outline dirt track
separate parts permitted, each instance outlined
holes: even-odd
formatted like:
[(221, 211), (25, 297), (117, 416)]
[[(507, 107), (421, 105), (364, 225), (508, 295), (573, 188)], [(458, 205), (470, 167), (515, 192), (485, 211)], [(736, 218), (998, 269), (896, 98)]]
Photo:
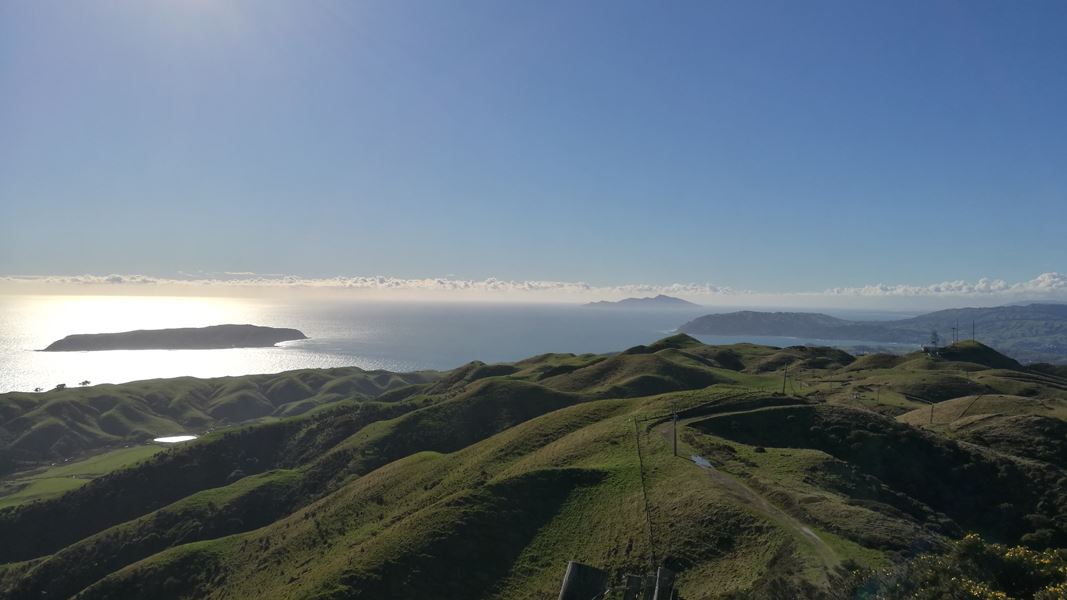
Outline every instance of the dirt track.
[[(692, 455), (690, 459), (701, 468), (708, 477), (719, 487), (740, 503), (762, 514), (793, 535), (798, 544), (810, 548), (819, 560), (824, 583), (828, 583), (830, 574), (842, 562), (834, 550), (828, 545), (808, 526), (776, 506), (765, 497), (742, 481), (718, 469), (706, 459), (697, 455)], [(670, 443), (671, 422), (667, 421), (654, 427)], [(679, 420), (678, 424), (681, 428), (693, 421), (704, 420), (709, 417), (703, 416)], [(738, 411), (715, 416), (722, 416), (752, 411)], [(683, 454), (683, 448), (679, 447), (679, 454)]]

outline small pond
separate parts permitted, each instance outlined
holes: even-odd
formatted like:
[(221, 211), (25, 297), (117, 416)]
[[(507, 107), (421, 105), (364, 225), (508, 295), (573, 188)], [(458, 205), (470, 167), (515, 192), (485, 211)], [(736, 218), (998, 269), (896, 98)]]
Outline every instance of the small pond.
[(184, 442), (192, 440), (197, 439), (198, 436), (194, 435), (180, 435), (178, 436), (174, 436), (154, 438), (153, 440), (154, 442), (170, 444)]

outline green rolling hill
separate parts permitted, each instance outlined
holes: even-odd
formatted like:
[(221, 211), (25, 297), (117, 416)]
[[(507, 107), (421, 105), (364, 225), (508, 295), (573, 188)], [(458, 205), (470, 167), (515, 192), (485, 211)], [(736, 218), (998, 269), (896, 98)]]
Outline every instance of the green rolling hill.
[[(859, 358), (828, 348), (705, 345), (683, 334), (611, 355), (546, 354), (510, 364), (471, 363), (448, 373), (395, 374), (339, 369), (211, 380), (179, 379), (0, 397), (9, 483), (62, 468), (87, 478), (75, 489), (10, 500), (0, 517), (0, 598), (364, 598), (527, 599), (556, 597), (568, 560), (604, 569), (615, 580), (663, 566), (676, 572), (680, 598), (795, 598), (908, 597), (908, 585), (935, 592), (949, 580), (1034, 598), (1066, 584), (1067, 482), (1062, 443), (1067, 409), (1067, 380), (1050, 370), (1029, 370), (982, 344), (959, 344), (941, 357), (872, 355)], [(50, 466), (60, 447), (19, 442), (39, 426), (91, 461), (119, 445), (142, 449), (152, 436), (199, 428), (201, 439), (130, 458)], [(125, 429), (107, 426), (107, 414), (124, 415)], [(1020, 576), (1007, 583), (997, 574), (1011, 570)]]
[(148, 441), (156, 437), (194, 432), (200, 433), (222, 426), (256, 420), (296, 416), (333, 402), (370, 400), (412, 385), (433, 381), (439, 374), (429, 372), (401, 374), (366, 370), (351, 368), (294, 371), (281, 374), (209, 379), (182, 378), (59, 389), (43, 393), (0, 393), (0, 475), (47, 461), (61, 461), (90, 451)]

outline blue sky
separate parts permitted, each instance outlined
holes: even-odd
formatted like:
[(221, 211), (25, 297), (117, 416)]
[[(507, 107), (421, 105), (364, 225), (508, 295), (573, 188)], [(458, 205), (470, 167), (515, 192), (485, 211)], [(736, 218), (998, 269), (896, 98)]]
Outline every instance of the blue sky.
[(1067, 270), (1067, 2), (569, 2), (225, 2), (167, 2), (4, 2), (0, 11), (0, 275), (134, 274), (175, 277), (254, 272), (321, 278), (339, 275), (581, 282), (595, 285), (698, 283), (764, 292), (794, 292), (876, 284), (923, 285), (988, 277), (1013, 283)]

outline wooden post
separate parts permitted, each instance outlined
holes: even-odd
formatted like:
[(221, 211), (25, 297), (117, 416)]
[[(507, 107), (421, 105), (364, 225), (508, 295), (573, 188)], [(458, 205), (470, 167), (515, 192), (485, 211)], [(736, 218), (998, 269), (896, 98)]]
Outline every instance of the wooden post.
[(670, 600), (672, 596), (675, 574), (670, 570), (664, 567), (660, 567), (657, 571), (656, 578), (655, 593), (654, 591), (653, 600)]
[(558, 600), (589, 600), (604, 593), (607, 587), (608, 575), (605, 571), (574, 561), (569, 561)]

